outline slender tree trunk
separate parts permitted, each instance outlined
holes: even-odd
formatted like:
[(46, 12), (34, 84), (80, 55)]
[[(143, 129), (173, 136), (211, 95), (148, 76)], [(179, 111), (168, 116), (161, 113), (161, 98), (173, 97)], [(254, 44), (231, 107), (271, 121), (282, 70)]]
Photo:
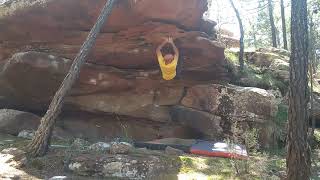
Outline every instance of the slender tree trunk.
[(237, 19), (239, 24), (240, 34), (240, 48), (239, 57), (240, 71), (243, 71), (244, 67), (244, 30), (241, 17), (239, 12), (237, 8), (235, 6), (233, 0), (229, 0), (233, 9), (236, 14)]
[(276, 30), (276, 37), (277, 41), (277, 45), (279, 48), (281, 43), (280, 36), (280, 30), (279, 32), (277, 28)]
[(276, 30), (275, 24), (274, 22), (273, 9), (273, 5), (272, 0), (268, 0), (268, 6), (269, 14), (270, 24), (272, 35), (272, 41), (273, 47), (275, 47), (276, 49), (277, 45)]
[(288, 50), (287, 39), (286, 25), (285, 10), (284, 4), (284, 0), (281, 0), (281, 11), (282, 27), (283, 39), (284, 49)]
[(257, 49), (257, 44), (256, 31), (255, 26), (253, 23), (252, 29), (253, 33), (253, 37), (254, 45), (255, 49)]
[(310, 168), (311, 164), (310, 153), (310, 148), (308, 142), (308, 127), (309, 123), (307, 115), (308, 89), (308, 80), (307, 76), (308, 70), (308, 22), (307, 5), (306, 0), (292, 0), (291, 15), (291, 46), (290, 69), (289, 99), (288, 124), (287, 156), (287, 180), (309, 180), (310, 176)]
[(28, 147), (29, 154), (32, 156), (41, 156), (45, 155), (48, 149), (50, 142), (52, 132), (56, 119), (60, 113), (62, 108), (65, 96), (66, 96), (79, 76), (81, 67), (85, 62), (88, 55), (95, 43), (97, 37), (100, 31), (104, 25), (107, 19), (110, 15), (114, 4), (116, 0), (108, 0), (102, 10), (100, 15), (97, 20), (95, 25), (91, 30), (87, 38), (73, 62), (68, 73), (62, 83), (60, 87), (53, 98), (48, 110), (44, 116), (41, 120), (41, 123), (36, 132), (34, 137)]

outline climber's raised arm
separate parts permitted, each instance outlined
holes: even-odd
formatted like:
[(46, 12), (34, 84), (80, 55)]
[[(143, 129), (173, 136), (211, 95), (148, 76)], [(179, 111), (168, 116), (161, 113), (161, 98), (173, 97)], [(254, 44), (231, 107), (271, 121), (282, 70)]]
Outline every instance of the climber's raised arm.
[(179, 51), (175, 44), (174, 43), (172, 37), (169, 37), (168, 42), (169, 43), (172, 45), (174, 52), (174, 59), (178, 60), (179, 56)]
[(167, 42), (168, 44), (168, 39), (165, 40), (160, 44), (156, 50), (156, 55), (157, 53), (158, 58), (160, 57), (164, 58), (163, 57), (161, 50), (164, 46)]

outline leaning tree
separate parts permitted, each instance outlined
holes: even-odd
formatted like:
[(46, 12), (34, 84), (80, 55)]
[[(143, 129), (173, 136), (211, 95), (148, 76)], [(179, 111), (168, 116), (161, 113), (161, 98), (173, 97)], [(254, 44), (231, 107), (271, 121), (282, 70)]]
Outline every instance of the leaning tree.
[(41, 156), (45, 155), (48, 149), (50, 142), (51, 137), (55, 122), (58, 116), (61, 112), (65, 97), (70, 91), (73, 85), (79, 77), (80, 71), (82, 66), (85, 62), (96, 41), (98, 35), (111, 13), (114, 5), (117, 0), (108, 0), (102, 10), (95, 24), (88, 35), (79, 52), (75, 58), (72, 64), (68, 73), (64, 79), (60, 87), (57, 91), (52, 100), (46, 113), (42, 119), (40, 124), (31, 142), (27, 147), (28, 151), (31, 156)]

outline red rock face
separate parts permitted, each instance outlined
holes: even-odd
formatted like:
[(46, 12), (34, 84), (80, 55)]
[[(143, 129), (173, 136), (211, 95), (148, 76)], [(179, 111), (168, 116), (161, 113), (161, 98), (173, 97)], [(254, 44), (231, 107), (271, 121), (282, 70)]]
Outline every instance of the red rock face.
[[(195, 115), (186, 121), (173, 120), (171, 112), (173, 106), (179, 105), (185, 94), (186, 88), (205, 83), (228, 81), (228, 73), (225, 67), (224, 47), (209, 35), (216, 22), (203, 21), (202, 16), (207, 8), (207, 0), (119, 0), (105, 26), (97, 39), (96, 44), (85, 65), (82, 67), (80, 77), (65, 101), (64, 111), (81, 111), (93, 113), (99, 116), (97, 122), (104, 121), (105, 114), (117, 114), (126, 118), (125, 123), (132, 128), (132, 136), (137, 139), (148, 139), (157, 138), (157, 132), (162, 137), (186, 137), (185, 134), (199, 133), (205, 137), (212, 138), (222, 135), (219, 116), (213, 121), (211, 115), (191, 110), (186, 112)], [(0, 75), (0, 86), (5, 87), (0, 89), (0, 107), (8, 107), (19, 108), (23, 110), (45, 111), (52, 97), (69, 69), (70, 65), (88, 34), (106, 0), (17, 0), (0, 6), (0, 67), (4, 69)], [(183, 63), (180, 79), (171, 81), (162, 81), (155, 53), (157, 46), (168, 36), (174, 37), (176, 44), (180, 51), (179, 61)], [(109, 118), (106, 127), (103, 131), (108, 131), (108, 126), (116, 127), (114, 131), (108, 135), (101, 133), (96, 136), (114, 136), (121, 132), (115, 119)], [(193, 128), (194, 117), (200, 117), (203, 124)], [(146, 127), (149, 138), (144, 138), (143, 127)], [(77, 117), (72, 117), (72, 124), (76, 121)], [(211, 133), (215, 129), (219, 129), (219, 133)], [(185, 117), (179, 113), (177, 119)], [(92, 128), (89, 134), (96, 131)], [(182, 135), (177, 135), (180, 130)], [(86, 124), (84, 119), (82, 125)]]
[[(198, 30), (202, 22), (202, 15), (207, 9), (207, 0), (125, 0), (121, 0), (116, 3), (108, 22), (102, 32), (114, 32), (127, 29), (134, 26), (140, 25), (149, 21), (154, 21), (165, 22), (175, 24), (186, 29), (194, 30)], [(26, 0), (20, 0), (17, 2), (9, 3), (4, 5), (6, 9), (21, 4), (24, 8), (14, 12), (13, 16), (11, 17), (16, 23), (33, 24), (43, 27), (66, 29), (71, 29), (90, 30), (92, 26), (95, 22), (102, 8), (106, 2), (105, 0), (45, 0), (44, 3), (32, 5)], [(13, 10), (7, 10), (11, 13)]]
[(178, 124), (153, 122), (148, 120), (122, 116), (110, 115), (106, 115), (104, 116), (78, 112), (63, 114), (57, 123), (56, 134), (65, 137), (85, 137), (91, 140), (111, 140), (118, 137), (127, 138), (133, 139), (141, 141), (153, 140), (154, 139), (171, 137), (188, 138), (196, 137), (197, 135), (191, 129), (186, 126), (180, 125)]
[[(96, 45), (88, 61), (92, 62), (99, 65), (104, 65), (128, 69), (157, 69), (158, 66), (155, 54), (155, 50), (165, 37), (169, 36), (173, 36), (177, 45), (181, 52), (180, 60), (183, 61), (183, 73), (187, 76), (192, 77), (199, 76), (199, 79), (213, 79), (218, 80), (225, 79), (224, 56), (224, 49), (219, 43), (211, 41), (206, 35), (198, 31), (188, 31), (191, 30), (200, 30), (202, 25), (208, 26), (208, 23), (203, 23), (202, 15), (206, 8), (206, 0), (178, 0), (172, 1), (166, 0), (162, 1), (152, 0), (122, 0), (116, 5), (106, 26), (98, 38)], [(3, 16), (0, 20), (0, 39), (0, 61), (7, 60), (14, 52), (21, 51), (32, 50), (49, 52), (58, 56), (73, 59), (80, 48), (103, 5), (104, 1), (100, 0), (72, 0), (68, 1), (60, 0), (50, 0), (46, 4), (38, 5), (34, 5), (13, 11), (14, 10), (8, 10), (10, 5), (6, 5), (2, 7), (3, 11), (10, 13), (10, 16)], [(18, 4), (25, 1), (19, 0)]]
[[(66, 131), (77, 136), (97, 138), (102, 137), (114, 137), (122, 135), (121, 126), (118, 119), (110, 115), (118, 115), (129, 128), (131, 137), (142, 140), (149, 140), (159, 137), (204, 138), (214, 140), (220, 139), (230, 132), (234, 122), (240, 123), (243, 129), (253, 127), (263, 127), (271, 122), (277, 111), (277, 105), (273, 96), (264, 90), (256, 88), (218, 85), (198, 81), (194, 78), (170, 81), (161, 81), (159, 71), (143, 70), (129, 70), (119, 69), (108, 66), (94, 65), (87, 62), (82, 68), (80, 77), (70, 93), (65, 100), (64, 112), (80, 111), (95, 114), (95, 120), (91, 121), (80, 113), (70, 115), (69, 127)], [(16, 53), (5, 65), (0, 77), (0, 87), (6, 87), (0, 89), (0, 107), (8, 107), (3, 97), (16, 108), (35, 111), (45, 111), (51, 99), (68, 70), (71, 64), (71, 60), (57, 57), (46, 53), (32, 52)], [(102, 127), (96, 129), (95, 124)], [(272, 135), (268, 132), (264, 133)]]

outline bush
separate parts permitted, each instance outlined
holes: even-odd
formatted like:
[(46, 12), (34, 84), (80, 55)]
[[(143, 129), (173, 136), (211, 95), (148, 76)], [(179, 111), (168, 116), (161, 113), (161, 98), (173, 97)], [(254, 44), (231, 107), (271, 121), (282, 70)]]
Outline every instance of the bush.
[(258, 148), (259, 148), (258, 137), (258, 130), (255, 128), (251, 128), (253, 129), (248, 130), (243, 133), (242, 138), (244, 139), (246, 148), (252, 152), (257, 152)]
[(280, 141), (279, 143), (284, 145), (286, 137), (287, 134), (286, 129), (288, 118), (288, 106), (283, 104), (279, 104), (278, 107), (278, 111), (275, 118), (276, 128), (277, 128), (275, 132), (277, 133), (276, 135), (276, 139)]
[(316, 147), (320, 147), (320, 130), (315, 129), (317, 130), (314, 131), (314, 135), (315, 143)]

